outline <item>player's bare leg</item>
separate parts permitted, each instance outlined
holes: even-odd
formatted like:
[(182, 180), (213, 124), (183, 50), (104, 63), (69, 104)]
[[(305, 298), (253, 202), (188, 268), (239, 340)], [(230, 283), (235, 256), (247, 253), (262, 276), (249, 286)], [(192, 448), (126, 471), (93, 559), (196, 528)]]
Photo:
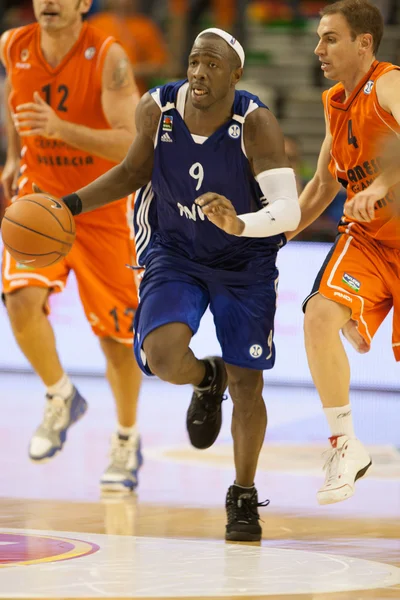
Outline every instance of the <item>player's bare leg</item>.
[(133, 351), (131, 346), (116, 341), (111, 338), (100, 338), (100, 344), (107, 361), (107, 367), (106, 374), (115, 399), (118, 422), (120, 426), (127, 428), (131, 428), (136, 425), (138, 399), (142, 378), (140, 369), (135, 359)]
[(215, 442), (221, 429), (222, 419), (221, 404), (225, 397), (224, 393), (227, 386), (227, 374), (223, 360), (218, 357), (207, 357), (201, 360), (196, 358), (189, 346), (193, 333), (186, 324), (174, 322), (157, 328), (145, 338), (143, 346), (151, 371), (165, 381), (179, 385), (186, 384), (192, 384), (194, 388), (190, 404), (187, 411), (186, 422), (189, 438), (193, 446), (200, 449), (208, 448)]
[(151, 371), (164, 381), (178, 385), (191, 384), (195, 386), (199, 385), (202, 381), (206, 372), (204, 361), (197, 359), (189, 347), (193, 334), (189, 327), (183, 323), (170, 323), (156, 329), (149, 333), (144, 341), (143, 346)]
[(45, 462), (57, 454), (62, 448), (65, 442), (68, 428), (83, 416), (87, 409), (87, 404), (64, 372), (57, 353), (54, 332), (44, 310), (49, 293), (48, 289), (37, 287), (29, 287), (20, 289), (6, 295), (6, 306), (14, 336), (20, 348), (36, 373), (40, 377), (47, 389), (45, 410), (43, 420), (31, 440), (29, 452), (31, 459), (36, 462)]
[(118, 422), (118, 429), (112, 437), (111, 450), (111, 461), (100, 481), (102, 490), (107, 492), (133, 490), (138, 486), (138, 471), (142, 463), (141, 446), (136, 424), (138, 400), (142, 377), (140, 369), (135, 359), (132, 347), (116, 341), (110, 337), (100, 338), (100, 343), (107, 362), (106, 374), (115, 400)]
[(262, 395), (264, 382), (262, 372), (238, 367), (227, 364), (229, 390), (233, 403), (232, 430), (236, 476), (234, 484), (230, 487), (227, 494), (226, 503), (228, 522), (226, 529), (226, 539), (240, 541), (260, 541), (262, 532), (259, 522), (257, 490), (254, 485), (255, 477), (259, 455), (263, 444), (267, 423), (267, 415), (266, 408)]
[(61, 379), (64, 373), (57, 353), (54, 332), (44, 310), (49, 294), (49, 289), (38, 287), (26, 287), (6, 295), (6, 306), (14, 336), (20, 348), (36, 373), (42, 380), (46, 387), (51, 386)]
[(371, 464), (371, 460), (367, 452), (355, 435), (354, 431), (349, 397), (350, 379), (350, 365), (340, 335), (341, 328), (349, 321), (351, 313), (349, 308), (317, 294), (308, 301), (304, 320), (305, 343), (310, 370), (315, 385), (318, 391), (331, 432), (330, 440), (332, 448), (325, 463), (326, 477), (324, 485), (318, 492), (317, 497), (320, 504), (325, 504), (342, 501), (353, 495), (355, 481), (365, 475)]

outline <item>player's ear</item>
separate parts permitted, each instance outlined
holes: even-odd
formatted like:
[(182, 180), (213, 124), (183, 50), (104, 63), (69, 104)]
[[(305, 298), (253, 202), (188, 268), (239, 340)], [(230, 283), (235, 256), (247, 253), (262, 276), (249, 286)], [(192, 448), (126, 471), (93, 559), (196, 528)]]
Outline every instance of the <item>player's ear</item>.
[(242, 76), (243, 72), (243, 68), (239, 68), (232, 71), (232, 82), (234, 86), (238, 83)]
[(84, 15), (90, 10), (92, 3), (93, 0), (79, 0), (78, 5), (81, 15)]
[(360, 35), (360, 49), (364, 52), (369, 51), (367, 50), (372, 50), (373, 46), (373, 39), (372, 34), (368, 33), (367, 33)]

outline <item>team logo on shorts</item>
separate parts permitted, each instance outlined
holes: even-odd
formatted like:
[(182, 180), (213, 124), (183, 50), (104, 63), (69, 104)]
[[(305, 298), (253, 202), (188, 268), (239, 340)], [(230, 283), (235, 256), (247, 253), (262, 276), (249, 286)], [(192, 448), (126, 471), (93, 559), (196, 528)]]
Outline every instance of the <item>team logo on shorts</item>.
[(93, 47), (88, 47), (85, 51), (84, 55), (87, 60), (89, 60), (93, 58), (96, 52), (96, 48), (92, 46)]
[(364, 93), (368, 95), (370, 94), (372, 90), (374, 85), (374, 81), (370, 80), (369, 80), (364, 87)]
[(357, 292), (360, 290), (361, 284), (359, 281), (352, 276), (346, 273), (344, 273), (342, 279), (342, 280), (346, 285), (352, 289)]
[(261, 356), (263, 352), (263, 349), (260, 345), (256, 344), (255, 344), (250, 347), (249, 352), (251, 357), (256, 359), (257, 358), (261, 357)]
[(163, 117), (162, 130), (165, 131), (172, 131), (173, 125), (173, 116), (169, 115), (164, 115)]

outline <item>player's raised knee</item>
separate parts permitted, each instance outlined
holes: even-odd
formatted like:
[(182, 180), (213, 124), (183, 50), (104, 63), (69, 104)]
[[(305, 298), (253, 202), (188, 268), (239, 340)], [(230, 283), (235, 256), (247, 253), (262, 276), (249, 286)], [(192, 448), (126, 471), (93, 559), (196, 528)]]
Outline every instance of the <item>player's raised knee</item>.
[(169, 344), (165, 345), (161, 343), (146, 343), (145, 339), (144, 347), (147, 363), (152, 373), (164, 381), (172, 383), (180, 383), (180, 374), (183, 357), (179, 351), (171, 348)]
[(5, 303), (9, 316), (12, 321), (14, 329), (23, 329), (25, 325), (32, 322), (36, 316), (42, 316), (48, 293), (47, 289), (38, 288), (22, 288), (6, 295)]
[(331, 331), (339, 331), (350, 318), (351, 312), (347, 306), (332, 301), (319, 294), (315, 294), (307, 303), (305, 312), (304, 329), (306, 335), (316, 335), (321, 336), (324, 332)]

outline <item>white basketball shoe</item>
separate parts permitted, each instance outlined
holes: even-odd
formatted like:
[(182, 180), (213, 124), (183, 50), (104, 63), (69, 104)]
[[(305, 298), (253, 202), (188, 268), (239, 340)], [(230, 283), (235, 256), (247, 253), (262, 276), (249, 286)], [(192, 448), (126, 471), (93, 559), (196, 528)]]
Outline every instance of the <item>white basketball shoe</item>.
[(139, 435), (131, 436), (123, 436), (116, 433), (112, 436), (111, 445), (111, 460), (109, 465), (101, 478), (100, 483), (101, 491), (106, 493), (109, 492), (115, 492), (134, 491), (138, 485), (138, 472), (143, 463), (143, 458), (141, 448), (141, 440)]
[(342, 435), (340, 436), (334, 436), (329, 438), (332, 448), (327, 451), (327, 458), (324, 467), (326, 474), (325, 481), (323, 485), (317, 493), (317, 499), (319, 504), (324, 505), (339, 502), (351, 497), (354, 493), (356, 481), (365, 476), (372, 463), (371, 458), (362, 443), (357, 439)]

